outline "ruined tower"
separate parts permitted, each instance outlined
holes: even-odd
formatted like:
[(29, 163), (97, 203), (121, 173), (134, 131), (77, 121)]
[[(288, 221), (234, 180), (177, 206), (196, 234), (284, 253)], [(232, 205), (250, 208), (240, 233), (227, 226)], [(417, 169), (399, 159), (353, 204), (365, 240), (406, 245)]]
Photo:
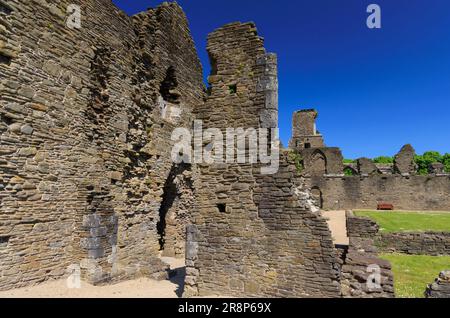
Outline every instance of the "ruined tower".
[[(334, 266), (335, 259), (331, 235), (325, 220), (311, 209), (308, 192), (303, 192), (295, 164), (289, 161), (285, 154), (280, 154), (278, 172), (271, 174), (263, 174), (261, 169), (264, 165), (260, 162), (249, 164), (226, 163), (211, 165), (200, 164), (196, 184), (196, 206), (191, 216), (192, 224), (188, 230), (187, 253), (187, 274), (185, 296), (208, 296), (217, 294), (235, 296), (305, 297), (310, 296), (334, 297), (339, 295), (338, 276)], [(197, 117), (203, 121), (204, 128), (216, 128), (224, 132), (228, 128), (277, 128), (277, 63), (275, 55), (267, 53), (253, 23), (232, 23), (217, 30), (208, 37), (208, 50), (212, 65), (212, 73), (209, 80), (211, 86), (205, 104), (195, 109)]]
[(313, 109), (309, 109), (305, 110), (301, 110), (294, 113), (293, 120), (293, 129), (292, 138), (290, 142), (290, 148), (300, 150), (314, 148), (321, 148), (325, 147), (324, 142), (322, 135), (318, 131), (316, 125), (316, 120), (318, 116), (318, 112)]

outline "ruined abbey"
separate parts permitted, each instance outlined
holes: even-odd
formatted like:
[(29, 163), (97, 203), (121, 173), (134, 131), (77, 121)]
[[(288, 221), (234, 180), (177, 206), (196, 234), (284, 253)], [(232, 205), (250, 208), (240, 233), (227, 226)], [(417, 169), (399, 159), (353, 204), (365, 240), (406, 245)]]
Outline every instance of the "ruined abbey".
[[(208, 88), (204, 85), (202, 69), (185, 14), (176, 3), (166, 3), (130, 18), (107, 0), (64, 0), (56, 2), (47, 0), (0, 0), (0, 290), (19, 288), (66, 277), (78, 267), (83, 279), (93, 284), (109, 284), (141, 277), (166, 279), (168, 266), (161, 261), (161, 255), (187, 259), (184, 296), (291, 297), (394, 297), (391, 264), (378, 258), (373, 242), (378, 229), (376, 224), (348, 213), (347, 222), (350, 245), (344, 249), (334, 245), (330, 230), (320, 210), (374, 208), (381, 202), (390, 202), (400, 209), (450, 210), (450, 176), (441, 171), (425, 176), (415, 175), (412, 147), (406, 147), (400, 152), (393, 167), (381, 167), (361, 158), (356, 166), (345, 167), (339, 148), (327, 148), (315, 126), (316, 112), (311, 109), (294, 114), (294, 131), (289, 149), (280, 150), (280, 166), (275, 174), (262, 174), (263, 163), (233, 164), (173, 163), (171, 152), (173, 148), (172, 132), (178, 127), (193, 127), (194, 120), (202, 120), (204, 128), (278, 128), (278, 84), (276, 55), (266, 51), (254, 23), (230, 23), (209, 34), (207, 47), (212, 68)], [(67, 28), (67, 6), (78, 4), (83, 12), (81, 28)], [(381, 268), (381, 286), (371, 289), (363, 282), (369, 278), (368, 266)], [(356, 176), (344, 176), (346, 167), (355, 170)]]
[[(318, 132), (316, 126), (317, 110), (300, 110), (294, 114), (292, 139), (289, 146), (301, 155), (304, 169), (303, 173), (319, 207), (326, 210), (375, 209), (379, 203), (390, 202), (398, 210), (450, 211), (450, 173), (446, 173), (442, 164), (431, 164), (428, 175), (419, 175), (414, 161), (415, 151), (411, 145), (405, 145), (395, 157), (395, 164), (376, 164), (368, 158), (360, 158), (356, 160), (356, 164), (344, 164), (341, 149), (334, 147), (326, 147), (323, 136)], [(345, 170), (351, 171), (349, 175), (344, 174)]]

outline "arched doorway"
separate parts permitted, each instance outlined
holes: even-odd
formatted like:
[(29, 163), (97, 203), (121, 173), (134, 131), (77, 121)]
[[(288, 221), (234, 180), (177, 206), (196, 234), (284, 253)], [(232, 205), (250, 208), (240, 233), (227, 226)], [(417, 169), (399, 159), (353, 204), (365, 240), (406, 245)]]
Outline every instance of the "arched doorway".
[(327, 162), (326, 157), (322, 151), (318, 150), (312, 154), (310, 162), (311, 166), (310, 170), (312, 175), (319, 175), (317, 176), (323, 175), (327, 173)]

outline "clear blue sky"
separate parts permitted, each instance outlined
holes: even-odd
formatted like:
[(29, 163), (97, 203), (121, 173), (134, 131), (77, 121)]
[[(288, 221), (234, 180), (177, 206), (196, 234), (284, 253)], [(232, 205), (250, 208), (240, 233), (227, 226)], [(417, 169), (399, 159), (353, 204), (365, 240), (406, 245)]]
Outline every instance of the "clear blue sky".
[[(264, 36), (267, 50), (278, 54), (279, 62), (280, 100), (280, 132), (283, 143), (287, 145), (291, 132), (291, 115), (296, 109), (315, 108), (319, 110), (318, 128), (324, 135), (327, 146), (340, 146), (346, 158), (373, 157), (384, 155), (394, 155), (405, 143), (412, 143), (418, 153), (430, 150), (450, 153), (450, 0), (208, 0), (179, 0), (180, 4), (187, 14), (206, 76), (209, 72), (209, 62), (205, 47), (207, 34), (224, 24), (235, 21), (256, 21), (260, 36)], [(149, 0), (113, 0), (116, 4), (130, 15), (157, 5), (163, 1)], [(382, 7), (382, 30), (369, 30), (366, 25), (366, 7), (373, 2)]]

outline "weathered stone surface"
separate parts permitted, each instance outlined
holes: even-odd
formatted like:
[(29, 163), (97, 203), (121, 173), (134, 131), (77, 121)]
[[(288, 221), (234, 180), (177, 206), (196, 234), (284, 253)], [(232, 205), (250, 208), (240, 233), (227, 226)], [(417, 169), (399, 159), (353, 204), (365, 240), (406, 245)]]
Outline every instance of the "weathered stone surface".
[[(317, 211), (313, 212), (308, 198), (299, 195), (303, 190), (303, 182), (297, 174), (295, 165), (283, 152), (279, 172), (273, 175), (265, 175), (261, 173), (262, 164), (228, 164), (208, 166), (199, 166), (199, 173), (196, 182), (196, 208), (192, 212), (192, 220), (196, 227), (189, 227), (187, 247), (187, 272), (185, 296), (209, 296), (217, 294), (233, 296), (272, 297), (339, 297), (339, 275), (335, 268), (336, 259), (330, 232), (325, 221)], [(213, 66), (213, 73), (210, 77), (210, 93), (205, 103), (195, 110), (197, 118), (203, 120), (204, 129), (218, 128), (224, 131), (228, 127), (256, 128), (276, 128), (276, 122), (267, 113), (278, 109), (275, 99), (277, 69), (275, 56), (264, 51), (262, 40), (257, 35), (254, 23), (232, 23), (221, 28), (209, 35), (208, 50)], [(236, 85), (234, 90), (229, 89), (231, 84)]]
[(350, 211), (346, 212), (347, 228), (347, 233), (350, 243), (347, 251), (342, 254), (341, 279), (341, 292), (343, 297), (384, 298), (389, 298), (394, 297), (393, 278), (393, 274), (391, 270), (391, 264), (387, 261), (377, 258), (378, 251), (375, 245), (375, 238), (378, 232), (379, 228), (378, 224), (368, 218), (357, 217)]
[[(167, 267), (159, 259), (161, 235), (169, 235), (175, 242), (177, 256), (184, 253), (185, 227), (192, 200), (192, 189), (181, 182), (175, 197), (184, 210), (178, 214), (178, 206), (168, 216), (161, 214), (161, 205), (167, 195), (164, 188), (174, 167), (170, 153), (173, 143), (170, 138), (174, 127), (163, 118), (158, 100), (164, 100), (164, 86), (170, 81), (169, 96), (179, 110), (176, 123), (181, 127), (192, 127), (192, 109), (203, 102), (204, 90), (202, 70), (185, 15), (177, 4), (167, 3), (129, 18), (115, 7), (110, 0), (62, 1), (55, 2), (10, 0), (12, 12), (1, 14), (0, 47), (0, 203), (0, 236), (10, 238), (0, 248), (0, 289), (28, 286), (66, 275), (72, 267), (89, 260), (89, 267), (82, 267), (83, 278), (96, 283), (132, 278), (142, 275), (164, 277)], [(65, 24), (68, 4), (80, 4), (82, 8), (82, 29), (69, 29)], [(165, 232), (157, 230), (160, 219), (180, 214)]]
[(373, 175), (378, 173), (378, 169), (374, 163), (370, 159), (366, 158), (361, 158), (357, 160), (357, 168), (360, 175), (366, 176)]
[(429, 285), (428, 286), (425, 292), (426, 299), (427, 298), (450, 298), (450, 270), (446, 270), (441, 272), (435, 282)]
[(415, 151), (413, 147), (410, 144), (403, 146), (399, 153), (395, 156), (394, 161), (394, 168), (395, 172), (404, 175), (412, 175), (416, 173), (417, 167), (414, 160), (415, 155)]
[(424, 233), (418, 232), (408, 232), (406, 233), (383, 233), (377, 237), (376, 242), (377, 245), (381, 251), (393, 253), (402, 253), (414, 255), (430, 255), (435, 256), (450, 255), (450, 232), (428, 232)]
[(323, 209), (328, 210), (367, 209), (376, 209), (379, 203), (389, 203), (394, 205), (395, 209), (403, 210), (444, 211), (450, 210), (450, 175), (432, 176), (403, 176), (396, 174), (394, 175), (352, 176), (339, 177), (335, 176), (316, 177), (307, 179), (309, 187), (320, 189), (323, 200)]

